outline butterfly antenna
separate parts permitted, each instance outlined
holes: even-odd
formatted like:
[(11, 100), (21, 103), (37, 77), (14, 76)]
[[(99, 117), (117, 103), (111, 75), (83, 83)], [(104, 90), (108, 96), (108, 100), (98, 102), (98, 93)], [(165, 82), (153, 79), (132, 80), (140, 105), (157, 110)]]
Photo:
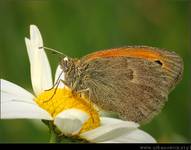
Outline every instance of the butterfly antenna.
[(61, 52), (54, 49), (43, 46), (41, 47), (39, 47), (39, 49), (43, 49), (44, 48), (46, 50), (48, 50), (56, 54), (61, 54), (59, 55), (67, 56)]

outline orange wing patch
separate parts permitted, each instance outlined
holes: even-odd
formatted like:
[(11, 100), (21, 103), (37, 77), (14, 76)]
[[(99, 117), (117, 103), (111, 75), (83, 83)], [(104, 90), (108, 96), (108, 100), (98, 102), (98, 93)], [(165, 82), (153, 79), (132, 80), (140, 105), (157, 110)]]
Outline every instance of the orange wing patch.
[(116, 57), (127, 57), (142, 58), (153, 61), (159, 60), (161, 61), (163, 60), (163, 56), (162, 56), (160, 51), (154, 50), (152, 49), (154, 48), (144, 47), (128, 47), (126, 48), (120, 48), (105, 50), (92, 53), (86, 56), (85, 59), (86, 62), (89, 61), (99, 58)]

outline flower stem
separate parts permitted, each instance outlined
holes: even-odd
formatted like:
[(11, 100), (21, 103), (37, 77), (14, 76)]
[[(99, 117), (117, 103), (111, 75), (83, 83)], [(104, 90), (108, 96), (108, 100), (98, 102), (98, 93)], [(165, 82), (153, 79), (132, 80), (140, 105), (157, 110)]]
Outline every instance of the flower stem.
[(52, 130), (50, 128), (50, 138), (49, 143), (57, 143), (57, 137), (56, 133)]
[(53, 124), (50, 120), (49, 125), (50, 138), (49, 143), (57, 143), (57, 134), (55, 133)]

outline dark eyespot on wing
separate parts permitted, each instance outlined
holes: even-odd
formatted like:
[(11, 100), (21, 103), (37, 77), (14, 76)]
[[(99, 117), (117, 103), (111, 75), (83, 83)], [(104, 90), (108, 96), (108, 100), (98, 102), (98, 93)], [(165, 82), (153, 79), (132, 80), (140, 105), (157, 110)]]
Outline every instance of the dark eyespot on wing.
[(159, 60), (155, 60), (156, 63), (162, 66), (164, 64)]

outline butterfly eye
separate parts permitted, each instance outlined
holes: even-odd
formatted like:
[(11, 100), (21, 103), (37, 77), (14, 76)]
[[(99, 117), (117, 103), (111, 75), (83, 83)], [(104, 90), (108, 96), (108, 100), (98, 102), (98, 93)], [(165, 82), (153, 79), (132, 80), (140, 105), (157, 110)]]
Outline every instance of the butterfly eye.
[(69, 69), (68, 62), (69, 61), (64, 61), (63, 64), (63, 69), (65, 72)]

